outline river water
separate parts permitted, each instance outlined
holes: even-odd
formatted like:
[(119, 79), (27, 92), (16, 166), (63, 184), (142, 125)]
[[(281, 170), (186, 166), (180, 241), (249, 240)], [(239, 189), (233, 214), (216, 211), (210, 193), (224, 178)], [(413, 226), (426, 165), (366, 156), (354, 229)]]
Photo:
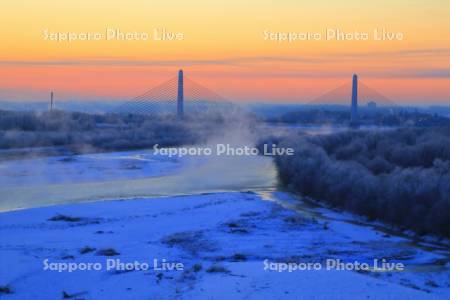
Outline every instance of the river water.
[(4, 211), (59, 204), (88, 201), (167, 196), (230, 191), (265, 190), (276, 186), (276, 171), (271, 158), (259, 156), (194, 156), (172, 157), (153, 154), (153, 150), (139, 150), (135, 151), (63, 156), (41, 157), (0, 162), (0, 211)]

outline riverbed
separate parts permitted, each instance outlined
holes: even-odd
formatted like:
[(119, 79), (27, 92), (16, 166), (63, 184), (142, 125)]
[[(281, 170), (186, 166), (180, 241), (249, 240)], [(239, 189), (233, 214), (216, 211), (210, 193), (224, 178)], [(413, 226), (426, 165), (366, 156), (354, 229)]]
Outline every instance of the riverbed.
[[(57, 298), (98, 299), (103, 298), (138, 299), (151, 297), (155, 299), (264, 299), (268, 298), (301, 299), (359, 298), (382, 299), (449, 299), (449, 243), (431, 239), (420, 241), (386, 226), (345, 212), (330, 209), (280, 190), (277, 186), (276, 173), (271, 158), (250, 156), (216, 157), (189, 156), (172, 158), (154, 155), (150, 149), (122, 152), (41, 157), (2, 162), (0, 166), (0, 236), (0, 287), (9, 288), (8, 299), (42, 299)], [(373, 265), (384, 259), (388, 263), (401, 263), (406, 268), (402, 271), (326, 269), (327, 260)], [(100, 270), (77, 270), (73, 272), (46, 269), (49, 263), (81, 265), (91, 263), (99, 264)], [(150, 269), (107, 269), (108, 259), (116, 259), (122, 262), (148, 264)], [(280, 263), (292, 266), (310, 263), (321, 264), (321, 269), (287, 271), (274, 268)], [(158, 262), (182, 263), (182, 270), (163, 270), (154, 268), (154, 259)]]

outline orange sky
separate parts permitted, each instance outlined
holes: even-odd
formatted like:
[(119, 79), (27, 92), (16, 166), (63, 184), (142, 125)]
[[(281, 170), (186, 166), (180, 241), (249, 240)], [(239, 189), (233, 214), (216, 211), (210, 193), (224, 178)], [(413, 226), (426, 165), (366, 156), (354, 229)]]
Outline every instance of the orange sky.
[[(350, 80), (352, 74), (357, 72), (363, 81), (397, 103), (450, 104), (450, 2), (441, 0), (400, 0), (364, 2), (355, 0), (339, 1), (265, 1), (150, 1), (142, 0), (120, 1), (59, 1), (3, 0), (0, 5), (0, 29), (2, 40), (0, 47), (0, 100), (41, 100), (51, 89), (63, 99), (128, 99), (175, 75), (178, 68), (183, 68), (188, 76), (230, 99), (252, 101), (307, 102)], [(99, 33), (105, 35), (98, 40), (53, 41), (45, 39), (44, 30), (53, 33)], [(320, 33), (321, 39), (289, 42), (265, 39), (265, 33)], [(149, 36), (147, 41), (106, 40), (106, 28), (118, 29), (122, 32), (145, 32)], [(368, 33), (368, 40), (326, 40), (327, 29), (349, 33)], [(154, 29), (163, 29), (172, 33), (178, 32), (184, 36), (181, 40), (169, 41), (154, 40)], [(374, 29), (402, 34), (401, 40), (374, 40)]]

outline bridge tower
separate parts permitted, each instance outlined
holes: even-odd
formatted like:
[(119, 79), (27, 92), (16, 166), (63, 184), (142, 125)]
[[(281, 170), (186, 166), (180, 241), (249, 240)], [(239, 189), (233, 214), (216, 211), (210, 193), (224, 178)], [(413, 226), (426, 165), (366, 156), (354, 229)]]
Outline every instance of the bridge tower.
[(357, 125), (358, 121), (358, 78), (356, 74), (354, 74), (352, 80), (352, 89), (351, 108), (351, 125), (353, 126)]
[(53, 90), (52, 92), (51, 90), (50, 99), (50, 111), (53, 111), (54, 95)]
[(178, 75), (178, 84), (177, 103), (177, 117), (179, 120), (183, 119), (184, 111), (184, 89), (183, 74), (183, 70), (179, 70)]

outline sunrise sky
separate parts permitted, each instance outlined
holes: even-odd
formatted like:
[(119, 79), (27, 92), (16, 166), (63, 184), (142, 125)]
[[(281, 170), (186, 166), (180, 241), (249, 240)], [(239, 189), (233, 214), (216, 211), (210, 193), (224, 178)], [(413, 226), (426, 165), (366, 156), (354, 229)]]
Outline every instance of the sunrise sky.
[[(353, 73), (357, 73), (364, 82), (397, 103), (412, 104), (450, 104), (450, 0), (415, 0), (365, 1), (357, 0), (331, 1), (315, 0), (243, 1), (204, 1), (96, 0), (60, 1), (2, 0), (0, 4), (0, 100), (43, 100), (52, 89), (64, 100), (129, 99), (174, 76), (179, 68), (183, 68), (188, 76), (232, 100), (249, 101), (307, 102), (350, 80)], [(117, 29), (123, 32), (144, 32), (151, 35), (146, 41), (100, 40), (61, 42), (45, 39), (44, 31), (55, 33), (106, 33), (106, 28)], [(290, 42), (265, 39), (265, 32), (322, 33), (321, 40), (296, 41)], [(369, 34), (369, 40), (326, 40), (326, 29), (338, 29), (347, 33), (360, 32)], [(174, 41), (155, 41), (153, 34), (155, 29), (160, 31), (164, 28), (167, 32), (183, 34), (183, 39)], [(373, 31), (384, 29), (390, 33), (402, 33), (402, 40), (374, 40)]]

